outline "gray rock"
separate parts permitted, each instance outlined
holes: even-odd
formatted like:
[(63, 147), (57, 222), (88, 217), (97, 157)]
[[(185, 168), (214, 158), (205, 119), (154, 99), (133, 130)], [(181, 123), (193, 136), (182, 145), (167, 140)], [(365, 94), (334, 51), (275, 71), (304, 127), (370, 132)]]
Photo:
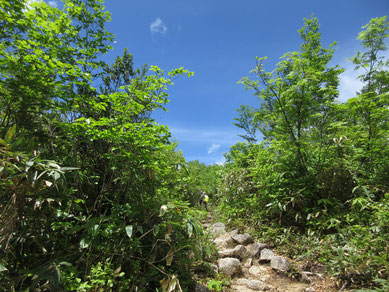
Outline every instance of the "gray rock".
[(216, 247), (220, 249), (221, 248), (225, 249), (232, 248), (236, 245), (231, 236), (227, 237), (223, 237), (218, 237), (213, 241)]
[(245, 263), (244, 266), (246, 268), (250, 268), (251, 267), (253, 263), (253, 259), (252, 258), (248, 258)]
[(241, 259), (241, 260), (245, 259), (249, 257), (249, 253), (244, 245), (237, 245), (234, 249), (234, 257)]
[(261, 250), (260, 255), (260, 261), (271, 261), (272, 258), (276, 256), (275, 255), (270, 249), (264, 248), (266, 249)]
[(240, 273), (241, 271), (240, 260), (235, 258), (221, 258), (223, 259), (219, 259), (218, 262), (219, 272), (232, 277)]
[(254, 242), (254, 241), (250, 234), (246, 233), (242, 234), (237, 234), (232, 236), (232, 239), (238, 243), (238, 244), (242, 245), (246, 245)]
[(202, 285), (198, 283), (196, 283), (195, 290), (195, 292), (208, 292), (210, 291), (207, 287)]
[(233, 249), (228, 249), (220, 251), (219, 252), (219, 257), (221, 258), (234, 257), (234, 254), (235, 250)]
[(242, 279), (238, 279), (237, 282), (238, 285), (244, 285), (253, 290), (259, 290), (261, 291), (266, 290), (267, 287), (266, 286), (262, 281), (256, 280)]
[(253, 266), (249, 269), (249, 273), (254, 276), (257, 276), (261, 274), (262, 270), (260, 267), (256, 266)]
[(215, 274), (217, 274), (219, 271), (218, 266), (214, 264), (212, 264), (210, 265)]
[(271, 264), (270, 264), (273, 269), (284, 272), (288, 271), (289, 269), (290, 264), (289, 261), (285, 258), (281, 256), (274, 256), (271, 260)]
[(258, 258), (260, 256), (260, 252), (264, 249), (268, 247), (267, 244), (260, 243), (256, 242), (253, 243), (248, 245), (247, 248), (249, 252), (253, 258)]
[(242, 260), (248, 257), (249, 257), (249, 253), (244, 245), (237, 245), (234, 249), (230, 249), (219, 251), (219, 257), (224, 258), (230, 257), (234, 257)]
[(236, 229), (234, 230), (233, 230), (224, 234), (219, 235), (214, 241), (213, 241), (218, 249), (223, 248), (223, 249), (234, 248), (236, 245), (236, 243), (232, 238), (233, 235), (238, 234), (238, 230)]
[(215, 236), (226, 233), (226, 228), (224, 223), (218, 222), (213, 224), (209, 227), (210, 232)]
[(308, 288), (307, 288), (303, 291), (308, 292), (315, 292), (316, 291), (314, 287), (310, 287)]

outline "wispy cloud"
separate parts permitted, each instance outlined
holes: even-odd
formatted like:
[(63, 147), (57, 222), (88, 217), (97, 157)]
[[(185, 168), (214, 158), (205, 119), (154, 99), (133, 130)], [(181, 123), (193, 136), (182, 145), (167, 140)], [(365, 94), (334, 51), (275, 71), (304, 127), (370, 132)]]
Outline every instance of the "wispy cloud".
[(168, 29), (164, 22), (158, 17), (155, 21), (150, 24), (150, 29), (151, 33), (157, 33), (164, 34), (166, 33)]
[(220, 144), (213, 144), (209, 147), (208, 152), (208, 154), (211, 154), (215, 152), (220, 148)]
[[(345, 69), (345, 70), (340, 76), (339, 92), (339, 96), (338, 100), (341, 102), (345, 102), (349, 99), (355, 97), (362, 88), (363, 84), (358, 78), (359, 75), (366, 74), (366, 72), (364, 69), (354, 70), (355, 66), (351, 61), (347, 61), (347, 59), (355, 55), (358, 50), (364, 52), (364, 49), (360, 45), (359, 40), (354, 42), (343, 43), (343, 48), (335, 58), (334, 63)], [(385, 61), (389, 59), (389, 51), (385, 51), (378, 54), (379, 57), (384, 57)], [(386, 45), (389, 46), (389, 41), (386, 41)]]
[(226, 161), (225, 157), (224, 156), (220, 158), (215, 161), (215, 164), (220, 165), (224, 165)]
[(182, 150), (187, 161), (198, 160), (207, 164), (224, 164), (225, 159), (222, 153), (227, 152), (231, 146), (242, 140), (238, 135), (240, 129), (228, 128), (224, 128), (220, 129), (216, 128), (212, 129), (203, 129), (199, 128), (195, 129), (191, 128), (177, 128), (172, 127), (170, 128), (173, 137), (179, 144), (178, 148)]
[(31, 4), (36, 3), (40, 3), (45, 2), (49, 5), (53, 7), (58, 7), (59, 4), (58, 1), (51, 1), (35, 0), (28, 0), (25, 5), (26, 9), (26, 10), (30, 10), (31, 8)]
[(210, 143), (215, 144), (220, 144), (220, 146), (228, 145), (232, 145), (236, 143), (241, 140), (238, 134), (239, 130), (237, 129), (203, 129), (192, 129), (178, 128), (172, 127), (170, 129), (172, 133), (173, 137), (175, 137), (179, 142), (202, 143), (210, 145)]
[(350, 65), (346, 66), (348, 67), (344, 66), (346, 70), (340, 76), (339, 92), (339, 96), (338, 100), (342, 102), (346, 102), (349, 99), (356, 96), (357, 91), (358, 91), (362, 88), (363, 84), (358, 78), (358, 76), (362, 73), (359, 71), (355, 71)]
[(56, 1), (49, 1), (48, 3), (49, 5), (54, 7), (58, 7), (58, 2)]

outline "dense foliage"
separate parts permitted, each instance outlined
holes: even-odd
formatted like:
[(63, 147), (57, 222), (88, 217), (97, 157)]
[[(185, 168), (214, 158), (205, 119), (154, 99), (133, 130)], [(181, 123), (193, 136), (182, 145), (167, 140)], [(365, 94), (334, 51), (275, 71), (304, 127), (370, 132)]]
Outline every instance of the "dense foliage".
[[(389, 182), (388, 178), (389, 162), (389, 61), (381, 53), (386, 50), (385, 40), (388, 36), (389, 23), (385, 17), (372, 19), (359, 35), (363, 50), (350, 59), (361, 74), (358, 79), (363, 83), (363, 89), (344, 103), (335, 102), (338, 95), (339, 76), (344, 69), (329, 65), (334, 51), (334, 43), (327, 49), (322, 46), (317, 18), (306, 19), (303, 27), (299, 32), (302, 42), (299, 52), (286, 53), (273, 71), (267, 72), (264, 68), (265, 58), (257, 58), (257, 64), (252, 72), (256, 78), (245, 77), (240, 81), (246, 89), (254, 91), (260, 102), (259, 107), (241, 106), (235, 125), (247, 131), (242, 137), (248, 141), (234, 145), (226, 156), (227, 162), (223, 182), (220, 189), (221, 208), (226, 217), (235, 219), (235, 223), (251, 222), (259, 234), (278, 241), (288, 243), (290, 255), (296, 257), (306, 253), (313, 259), (326, 264), (342, 280), (347, 283), (371, 284), (374, 279), (387, 279), (389, 275), (389, 223)], [(259, 130), (263, 139), (256, 143)]]
[(363, 50), (349, 60), (361, 71), (362, 89), (345, 103), (336, 102), (342, 68), (330, 65), (335, 45), (323, 48), (317, 18), (309, 18), (299, 32), (302, 42), (299, 52), (286, 53), (272, 72), (264, 70), (265, 58), (257, 58), (256, 68), (252, 72), (256, 78), (242, 78), (241, 83), (249, 90), (253, 90), (260, 101), (259, 107), (241, 106), (234, 124), (246, 131), (245, 141), (232, 146), (225, 165), (206, 165), (197, 161), (187, 162), (171, 141), (169, 129), (153, 120), (153, 111), (166, 109), (169, 88), (173, 78), (183, 75), (190, 77), (193, 73), (179, 67), (166, 74), (157, 66), (134, 68), (133, 56), (126, 50), (110, 64), (104, 62), (104, 55), (110, 51), (114, 36), (104, 28), (111, 15), (103, 9), (103, 0), (66, 0), (61, 10), (41, 2), (22, 0), (0, 0), (0, 177), (0, 291), (156, 291), (193, 290), (192, 268), (212, 256), (212, 248), (198, 221), (205, 213), (197, 210), (201, 192), (205, 191), (213, 202), (219, 202), (220, 214), (234, 223), (253, 226), (259, 235), (278, 243), (287, 243), (289, 255), (297, 260), (324, 263), (343, 282), (372, 286), (376, 283), (387, 289), (389, 243), (389, 60), (382, 55), (389, 28), (386, 17), (372, 19), (359, 35)]
[(27, 3), (22, 0), (0, 0), (0, 135), (0, 148), (2, 159), (0, 170), (0, 291), (34, 290), (99, 291), (150, 291), (160, 287), (167, 291), (180, 284), (187, 289), (191, 287), (192, 277), (189, 267), (194, 262), (212, 254), (206, 239), (196, 220), (198, 213), (185, 202), (181, 182), (187, 175), (178, 165), (186, 161), (169, 141), (170, 134), (168, 128), (152, 120), (152, 111), (163, 109), (168, 100), (167, 87), (172, 84), (171, 77), (193, 74), (183, 68), (172, 70), (165, 78), (162, 69), (154, 66), (137, 69), (133, 68), (133, 56), (126, 51), (111, 64), (103, 63), (102, 58), (111, 48), (114, 36), (105, 30), (105, 23), (111, 19), (100, 0), (66, 0), (61, 11), (42, 2)]

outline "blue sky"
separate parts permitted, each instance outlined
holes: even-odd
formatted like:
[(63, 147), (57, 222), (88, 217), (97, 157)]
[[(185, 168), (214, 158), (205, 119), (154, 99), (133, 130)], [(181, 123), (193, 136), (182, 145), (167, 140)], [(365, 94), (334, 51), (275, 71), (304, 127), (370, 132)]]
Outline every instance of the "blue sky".
[[(107, 26), (108, 30), (116, 35), (116, 43), (108, 58), (111, 61), (127, 47), (134, 56), (136, 67), (144, 64), (160, 66), (165, 72), (182, 66), (196, 73), (189, 79), (183, 77), (175, 81), (175, 85), (169, 89), (170, 101), (167, 112), (154, 115), (157, 121), (168, 126), (187, 160), (197, 159), (207, 164), (224, 162), (223, 152), (227, 152), (232, 145), (241, 140), (238, 136), (240, 130), (233, 125), (233, 118), (237, 117), (236, 110), (241, 104), (258, 106), (258, 102), (251, 92), (246, 92), (242, 85), (235, 84), (241, 77), (248, 76), (255, 63), (255, 56), (268, 56), (267, 70), (272, 70), (283, 54), (289, 51), (298, 50), (300, 43), (298, 31), (303, 25), (303, 18), (308, 18), (313, 13), (320, 21), (323, 43), (326, 47), (335, 40), (338, 44), (333, 63), (346, 68), (341, 80), (341, 99), (344, 100), (353, 95), (360, 85), (356, 78), (351, 65), (345, 59), (352, 57), (360, 47), (356, 39), (362, 27), (372, 18), (387, 15), (389, 11), (389, 0), (329, 0), (325, 1), (305, 0), (282, 1), (246, 0), (235, 1), (229, 0), (164, 0), (144, 0), (140, 1), (116, 0), (106, 0), (105, 4), (108, 11), (112, 12), (112, 20)], [(50, 1), (53, 6), (56, 1)]]

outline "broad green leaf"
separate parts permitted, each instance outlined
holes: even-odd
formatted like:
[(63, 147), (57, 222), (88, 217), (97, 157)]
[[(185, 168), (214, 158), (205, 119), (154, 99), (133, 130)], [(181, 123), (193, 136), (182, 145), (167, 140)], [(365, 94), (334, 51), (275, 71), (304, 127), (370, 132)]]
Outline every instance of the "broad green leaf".
[(129, 225), (125, 227), (125, 230), (128, 237), (131, 238), (133, 233), (133, 226), (131, 225)]
[(87, 248), (88, 248), (89, 244), (86, 240), (85, 238), (82, 238), (80, 242), (80, 246), (82, 249)]

